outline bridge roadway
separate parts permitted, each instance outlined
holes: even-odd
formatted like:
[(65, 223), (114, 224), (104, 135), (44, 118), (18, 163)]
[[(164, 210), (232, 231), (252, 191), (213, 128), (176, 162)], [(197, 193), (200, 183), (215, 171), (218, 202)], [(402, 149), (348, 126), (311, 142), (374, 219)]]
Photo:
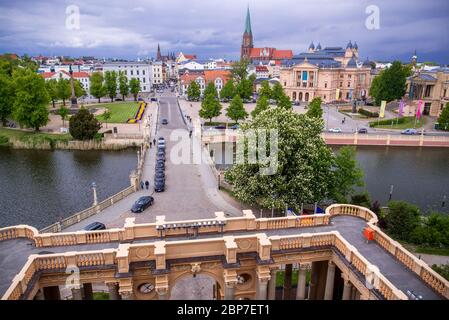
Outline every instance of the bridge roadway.
[[(326, 226), (320, 226), (305, 228), (295, 228), (265, 231), (264, 233), (269, 237), (279, 235), (298, 235), (304, 233), (315, 233), (322, 232), (337, 231), (350, 243), (372, 264), (378, 267), (380, 271), (392, 284), (405, 293), (409, 290), (421, 296), (427, 300), (436, 300), (442, 298), (429, 287), (414, 273), (408, 269), (401, 263), (376, 243), (367, 243), (361, 232), (367, 223), (360, 218), (349, 216), (336, 216), (331, 218), (331, 224)], [(21, 269), (26, 262), (29, 255), (34, 254), (39, 254), (60, 253), (74, 251), (87, 251), (111, 248), (118, 248), (119, 243), (115, 242), (99, 244), (55, 247), (36, 248), (29, 239), (15, 239), (0, 242), (0, 296), (2, 296), (10, 285), (14, 277)], [(226, 236), (235, 235), (233, 236), (256, 234), (262, 232), (247, 231), (243, 232), (233, 232), (225, 233)], [(198, 239), (221, 237), (221, 234), (210, 234), (208, 235), (201, 235), (195, 239)], [(135, 241), (132, 243), (149, 243), (160, 240), (160, 238), (155, 238), (151, 239)], [(186, 236), (166, 238), (167, 241), (180, 240), (189, 240)]]

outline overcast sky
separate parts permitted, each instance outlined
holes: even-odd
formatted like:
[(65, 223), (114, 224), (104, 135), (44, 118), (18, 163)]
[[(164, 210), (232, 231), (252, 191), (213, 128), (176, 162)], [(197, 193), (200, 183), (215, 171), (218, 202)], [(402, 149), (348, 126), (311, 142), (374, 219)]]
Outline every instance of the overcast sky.
[[(251, 0), (247, 1), (235, 0), (137, 0), (75, 0), (71, 1), (51, 0), (0, 0), (0, 52), (11, 52), (34, 55), (93, 55), (99, 57), (132, 58), (154, 56), (159, 42), (164, 55), (168, 51), (195, 53), (201, 58), (218, 57), (234, 59), (239, 57), (246, 10), (248, 2), (251, 10), (252, 26), (256, 46), (269, 46), (281, 49), (293, 49), (294, 53), (304, 52), (312, 41), (321, 42), (322, 46), (346, 46), (349, 40), (357, 41), (362, 59), (390, 60), (394, 59), (409, 60), (416, 48), (420, 61), (434, 61), (444, 64), (449, 64), (449, 0)], [(371, 30), (366, 27), (367, 14), (365, 9), (372, 4), (379, 8), (379, 29)], [(80, 10), (79, 29), (66, 28), (67, 15), (66, 7), (76, 5)]]

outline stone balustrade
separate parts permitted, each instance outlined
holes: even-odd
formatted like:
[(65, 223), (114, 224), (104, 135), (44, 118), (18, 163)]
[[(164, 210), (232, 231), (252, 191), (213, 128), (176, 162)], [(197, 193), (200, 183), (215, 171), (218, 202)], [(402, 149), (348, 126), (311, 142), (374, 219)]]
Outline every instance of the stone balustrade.
[[(358, 206), (337, 204), (326, 208), (326, 214), (296, 217), (287, 217), (272, 219), (256, 219), (251, 211), (245, 210), (243, 217), (226, 218), (223, 212), (216, 212), (216, 219), (212, 219), (166, 222), (164, 216), (157, 217), (156, 223), (144, 224), (134, 224), (135, 218), (127, 219), (124, 228), (90, 232), (82, 231), (71, 233), (41, 234), (34, 228), (24, 225), (0, 229), (0, 241), (18, 238), (27, 238), (33, 240), (37, 247), (47, 247), (111, 242), (112, 241), (130, 241), (153, 238), (163, 236), (181, 236), (186, 234), (186, 230), (196, 230), (197, 234), (216, 233), (220, 232), (276, 230), (286, 228), (296, 228), (328, 224), (330, 217), (338, 215), (347, 215), (359, 217), (367, 221), (369, 227), (375, 231), (375, 241), (388, 252), (416, 274), (431, 287), (443, 296), (449, 299), (449, 282), (433, 270), (426, 264), (403, 248), (400, 244), (389, 237), (376, 226), (378, 220), (375, 214), (368, 209)], [(228, 252), (226, 256), (233, 262), (232, 254), (244, 252), (243, 248), (248, 248), (247, 252), (252, 251), (262, 252), (268, 250), (287, 250), (314, 247), (333, 246), (362, 274), (366, 276), (371, 271), (370, 264), (343, 238), (332, 233), (318, 233), (310, 234), (306, 233), (298, 236), (282, 237), (269, 237), (258, 250), (258, 238), (254, 236), (245, 239), (241, 238), (235, 238), (238, 250), (228, 243)], [(205, 254), (204, 248), (210, 248), (207, 255), (222, 254), (226, 247), (226, 242), (221, 238), (213, 240), (175, 241), (165, 242), (164, 249), (166, 254), (170, 257), (186, 255), (192, 257), (191, 253)], [(131, 261), (144, 261), (152, 258), (155, 250), (154, 244), (133, 244), (128, 246), (132, 254), (126, 253), (126, 257), (130, 256)], [(377, 281), (377, 289), (386, 297), (400, 298), (400, 294), (392, 289), (390, 283), (380, 274), (375, 273)], [(267, 240), (271, 245), (267, 247)], [(14, 296), (12, 290), (10, 294)]]

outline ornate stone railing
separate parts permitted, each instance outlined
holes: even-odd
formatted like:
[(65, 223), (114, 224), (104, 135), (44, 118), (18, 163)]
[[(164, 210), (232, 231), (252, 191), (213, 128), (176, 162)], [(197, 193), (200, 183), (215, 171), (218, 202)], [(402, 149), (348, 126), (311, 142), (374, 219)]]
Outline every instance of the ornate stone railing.
[(379, 290), (386, 299), (408, 299), (405, 295), (393, 285), (352, 246), (337, 232), (310, 234), (302, 234), (298, 236), (279, 236), (267, 237), (263, 234), (233, 237), (228, 237), (183, 241), (158, 241), (150, 243), (134, 244), (120, 244), (117, 249), (107, 249), (98, 251), (72, 252), (61, 254), (37, 255), (31, 255), (23, 268), (13, 280), (11, 285), (1, 299), (6, 300), (17, 300), (27, 291), (27, 287), (36, 272), (43, 270), (59, 272), (70, 266), (83, 267), (116, 265), (119, 273), (129, 273), (130, 264), (134, 262), (149, 261), (155, 261), (155, 268), (163, 271), (167, 269), (166, 261), (170, 259), (178, 259), (187, 258), (191, 259), (212, 256), (225, 256), (227, 264), (237, 263), (237, 254), (244, 253), (256, 252), (260, 260), (267, 261), (279, 251), (310, 248), (314, 250), (321, 247), (328, 249), (332, 247), (336, 248), (353, 267), (361, 273), (365, 280), (364, 285)]
[(20, 238), (27, 238), (31, 240), (34, 240), (36, 235), (38, 235), (38, 230), (33, 227), (32, 227), (25, 225), (20, 225), (16, 226), (3, 228), (0, 229), (0, 241), (1, 241)]
[(331, 216), (342, 215), (359, 217), (374, 225), (378, 224), (378, 219), (374, 212), (366, 208), (359, 206), (347, 204), (335, 204), (326, 208), (326, 214), (329, 214)]

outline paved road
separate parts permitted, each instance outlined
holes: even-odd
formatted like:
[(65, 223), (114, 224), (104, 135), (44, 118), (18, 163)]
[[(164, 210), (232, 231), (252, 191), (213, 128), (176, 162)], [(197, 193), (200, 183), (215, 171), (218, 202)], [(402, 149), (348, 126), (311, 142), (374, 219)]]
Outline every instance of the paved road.
[[(146, 156), (143, 174), (143, 181), (150, 181), (150, 190), (141, 190), (101, 212), (64, 230), (65, 231), (75, 231), (80, 230), (90, 223), (97, 221), (105, 223), (108, 228), (123, 227), (126, 218), (135, 217), (137, 223), (151, 223), (156, 221), (156, 216), (165, 215), (167, 220), (183, 220), (213, 218), (216, 211), (223, 211), (228, 216), (242, 216), (241, 210), (226, 202), (218, 192), (217, 183), (212, 171), (207, 163), (193, 164), (177, 164), (172, 160), (176, 158), (177, 153), (171, 151), (180, 143), (176, 138), (175, 133), (183, 132), (188, 138), (188, 129), (184, 122), (178, 106), (176, 97), (165, 93), (160, 99), (159, 117), (155, 111), (152, 118), (157, 122), (156, 137), (164, 137), (167, 143), (166, 158), (166, 190), (162, 193), (154, 193), (154, 184), (155, 148), (150, 149)], [(139, 196), (152, 195), (155, 199), (154, 205), (141, 214), (132, 214), (130, 209)], [(192, 144), (196, 144), (199, 149), (201, 140), (193, 138)], [(168, 125), (161, 125), (161, 119), (168, 119)]]
[[(292, 235), (304, 233), (312, 233), (332, 231), (336, 230), (360, 252), (370, 263), (378, 267), (381, 273), (399, 289), (405, 293), (410, 290), (421, 296), (425, 299), (440, 299), (440, 297), (430, 288), (415, 274), (407, 268), (382, 248), (375, 243), (366, 243), (365, 239), (362, 234), (362, 230), (366, 226), (366, 222), (360, 218), (349, 216), (339, 216), (331, 218), (331, 225), (306, 228), (274, 230), (266, 231), (267, 236), (284, 235)], [(46, 248), (35, 248), (28, 239), (17, 239), (0, 242), (0, 297), (4, 293), (9, 286), (13, 278), (26, 262), (27, 258), (30, 254), (37, 254), (41, 252), (50, 252), (54, 253), (87, 250), (93, 250), (118, 247), (118, 243), (112, 243)], [(233, 232), (225, 235), (243, 235), (254, 234), (254, 232)], [(159, 239), (145, 240), (136, 241), (133, 243), (150, 243)], [(218, 235), (201, 235), (199, 239), (216, 237)], [(184, 237), (179, 237), (175, 238), (170, 238), (166, 241), (181, 240), (187, 239)]]

